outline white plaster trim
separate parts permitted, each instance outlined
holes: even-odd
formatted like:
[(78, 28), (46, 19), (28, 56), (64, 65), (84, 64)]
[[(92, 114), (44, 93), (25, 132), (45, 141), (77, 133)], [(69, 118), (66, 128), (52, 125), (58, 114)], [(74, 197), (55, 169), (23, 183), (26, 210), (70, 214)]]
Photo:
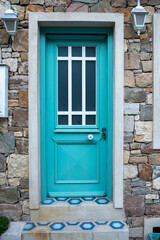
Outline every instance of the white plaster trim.
[(153, 227), (160, 227), (160, 218), (147, 218), (145, 219), (144, 220), (144, 240), (148, 240), (148, 234), (153, 232)]
[(153, 97), (153, 148), (156, 149), (160, 149), (160, 65), (159, 67), (160, 59), (160, 14), (154, 14), (153, 17), (153, 94), (154, 92)]
[(113, 36), (113, 50), (114, 48), (113, 57), (113, 202), (115, 208), (123, 208), (123, 98), (123, 89), (124, 67), (123, 38), (123, 14), (111, 13), (29, 13), (29, 160), (30, 168), (29, 166), (30, 192), (30, 209), (39, 209), (41, 191), (40, 174), (40, 123), (40, 116), (39, 97), (40, 93), (39, 66), (39, 34), (39, 26), (45, 26), (47, 27), (52, 26), (56, 27), (63, 26), (71, 27), (75, 26), (84, 27), (113, 27), (114, 31)]

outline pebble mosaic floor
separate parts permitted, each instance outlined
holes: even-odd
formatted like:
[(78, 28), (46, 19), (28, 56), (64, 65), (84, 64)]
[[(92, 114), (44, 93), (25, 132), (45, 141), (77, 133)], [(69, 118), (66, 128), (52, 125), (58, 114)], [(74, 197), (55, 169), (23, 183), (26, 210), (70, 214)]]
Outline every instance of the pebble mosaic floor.
[(61, 202), (72, 205), (77, 205), (87, 202), (91, 202), (97, 204), (108, 204), (110, 201), (106, 198), (108, 197), (84, 197), (76, 198), (74, 197), (70, 198), (66, 197), (57, 197), (55, 198), (46, 198), (48, 199), (41, 201), (42, 205), (50, 205), (58, 203), (56, 202)]
[(24, 227), (23, 231), (26, 232), (33, 231), (31, 232), (36, 232), (41, 229), (42, 231), (44, 228), (45, 232), (47, 229), (47, 232), (58, 231), (86, 231), (90, 230), (90, 231), (94, 229), (96, 231), (101, 229), (102, 228), (105, 230), (112, 230), (110, 229), (117, 230), (122, 230), (124, 229), (126, 225), (126, 221), (125, 220), (123, 221), (105, 221), (87, 222), (46, 222), (27, 222)]

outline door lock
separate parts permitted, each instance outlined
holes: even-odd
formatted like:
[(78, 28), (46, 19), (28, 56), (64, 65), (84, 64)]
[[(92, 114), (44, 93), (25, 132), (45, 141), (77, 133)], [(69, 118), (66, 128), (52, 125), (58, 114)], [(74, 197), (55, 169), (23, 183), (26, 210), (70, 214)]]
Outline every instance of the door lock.
[(106, 139), (106, 128), (102, 128), (102, 136), (105, 141)]

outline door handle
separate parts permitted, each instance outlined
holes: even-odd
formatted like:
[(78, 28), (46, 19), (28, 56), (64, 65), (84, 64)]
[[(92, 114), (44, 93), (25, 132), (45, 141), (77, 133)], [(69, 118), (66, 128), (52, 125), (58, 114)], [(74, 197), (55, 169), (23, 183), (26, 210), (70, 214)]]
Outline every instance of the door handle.
[(89, 133), (88, 138), (90, 141), (93, 140), (93, 136), (94, 135), (90, 134)]
[(102, 128), (102, 136), (105, 141), (106, 139), (106, 128)]

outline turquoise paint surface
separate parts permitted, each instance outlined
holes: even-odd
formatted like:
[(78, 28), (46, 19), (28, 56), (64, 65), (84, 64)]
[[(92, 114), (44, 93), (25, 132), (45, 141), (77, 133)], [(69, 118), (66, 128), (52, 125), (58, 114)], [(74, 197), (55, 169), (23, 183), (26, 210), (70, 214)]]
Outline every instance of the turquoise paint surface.
[[(42, 199), (44, 199), (48, 196), (102, 196), (107, 194), (108, 198), (112, 198), (112, 50), (112, 29), (95, 28), (41, 28), (41, 57), (40, 61), (41, 69), (41, 76), (40, 80), (41, 84), (41, 145)], [(68, 46), (97, 46), (97, 126), (57, 126), (57, 45)], [(91, 39), (91, 35), (82, 35), (81, 40), (72, 35), (65, 40), (65, 35), (62, 34), (70, 32), (71, 34), (75, 33), (79, 34), (83, 33), (92, 34), (98, 34), (95, 41)], [(104, 126), (107, 130), (107, 140), (102, 139), (102, 129)], [(88, 140), (88, 133), (92, 133), (95, 138), (91, 141)], [(58, 34), (61, 34), (60, 40)], [(105, 35), (106, 37), (101, 37)]]

